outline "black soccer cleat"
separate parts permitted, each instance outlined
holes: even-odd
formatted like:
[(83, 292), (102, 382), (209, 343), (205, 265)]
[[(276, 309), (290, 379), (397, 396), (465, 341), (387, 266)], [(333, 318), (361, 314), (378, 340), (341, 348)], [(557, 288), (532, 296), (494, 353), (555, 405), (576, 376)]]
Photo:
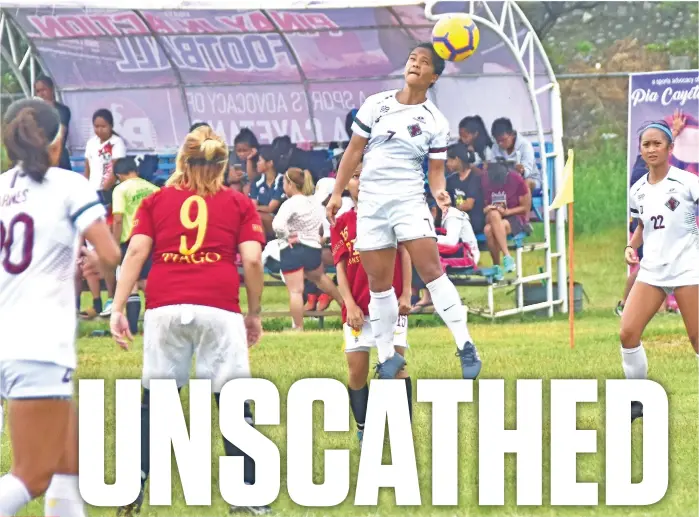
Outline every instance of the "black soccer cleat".
[(230, 505), (230, 514), (237, 515), (235, 514), (248, 515), (268, 515), (272, 513), (270, 506), (234, 506)]
[(117, 517), (131, 517), (134, 515), (139, 514), (143, 503), (144, 497), (144, 492), (143, 488), (142, 488), (136, 500), (132, 503), (128, 505), (118, 508), (116, 513)]
[(631, 419), (632, 423), (635, 419), (642, 418), (643, 416), (643, 406), (641, 402), (637, 401), (632, 401), (631, 404)]

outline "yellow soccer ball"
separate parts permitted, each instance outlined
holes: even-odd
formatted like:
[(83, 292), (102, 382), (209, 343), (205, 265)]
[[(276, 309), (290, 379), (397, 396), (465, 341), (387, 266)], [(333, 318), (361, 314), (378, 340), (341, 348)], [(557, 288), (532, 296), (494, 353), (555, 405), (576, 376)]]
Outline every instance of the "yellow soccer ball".
[(446, 60), (457, 62), (462, 61), (474, 54), (478, 47), (479, 43), (479, 29), (470, 16), (464, 13), (454, 13), (442, 17), (435, 25), (432, 32), (432, 41), (434, 49), (439, 56)]

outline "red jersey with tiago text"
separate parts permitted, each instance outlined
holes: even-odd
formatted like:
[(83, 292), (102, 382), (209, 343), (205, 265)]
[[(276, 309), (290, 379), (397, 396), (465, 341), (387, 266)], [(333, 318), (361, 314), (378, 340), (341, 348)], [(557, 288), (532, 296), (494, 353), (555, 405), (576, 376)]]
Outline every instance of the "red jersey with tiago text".
[[(331, 229), (331, 245), (334, 263), (337, 264), (344, 261), (346, 265), (346, 273), (352, 296), (355, 302), (365, 315), (368, 315), (368, 308), (370, 300), (370, 293), (367, 275), (362, 265), (359, 252), (354, 249), (354, 244), (357, 234), (357, 211), (353, 209), (337, 218), (336, 223)], [(402, 295), (402, 267), (399, 254), (397, 254), (394, 272), (393, 285), (397, 298)], [(342, 306), (342, 320), (344, 324), (347, 319), (346, 306)]]
[(213, 195), (202, 197), (193, 192), (173, 187), (166, 187), (150, 196), (143, 201), (135, 217), (132, 235), (147, 235), (153, 239), (152, 258), (153, 264), (148, 279), (146, 291), (146, 309), (171, 305), (188, 304), (208, 306), (240, 313), (239, 294), (240, 282), (236, 260), (239, 243), (253, 241), (265, 245), (265, 236), (257, 210), (250, 199), (241, 193), (225, 188)]

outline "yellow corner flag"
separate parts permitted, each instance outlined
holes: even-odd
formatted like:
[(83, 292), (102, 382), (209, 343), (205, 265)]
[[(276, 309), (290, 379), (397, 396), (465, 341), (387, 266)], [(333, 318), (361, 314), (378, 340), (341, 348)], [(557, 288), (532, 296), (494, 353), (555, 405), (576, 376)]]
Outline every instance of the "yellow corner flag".
[(551, 210), (557, 209), (574, 202), (574, 184), (573, 180), (574, 162), (574, 152), (571, 148), (568, 152), (568, 158), (563, 171), (563, 185), (553, 201), (550, 207)]

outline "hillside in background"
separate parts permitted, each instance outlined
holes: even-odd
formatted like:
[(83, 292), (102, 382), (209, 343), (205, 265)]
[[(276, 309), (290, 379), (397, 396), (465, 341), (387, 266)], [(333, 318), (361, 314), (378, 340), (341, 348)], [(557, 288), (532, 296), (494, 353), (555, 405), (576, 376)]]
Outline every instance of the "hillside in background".
[(627, 115), (628, 79), (624, 77), (566, 78), (566, 74), (602, 74), (696, 68), (698, 64), (698, 4), (690, 2), (523, 2), (519, 4), (532, 23), (544, 45), (555, 72), (559, 76), (564, 104), (564, 133), (568, 143), (596, 139), (602, 134), (617, 134), (624, 138), (626, 133)]

